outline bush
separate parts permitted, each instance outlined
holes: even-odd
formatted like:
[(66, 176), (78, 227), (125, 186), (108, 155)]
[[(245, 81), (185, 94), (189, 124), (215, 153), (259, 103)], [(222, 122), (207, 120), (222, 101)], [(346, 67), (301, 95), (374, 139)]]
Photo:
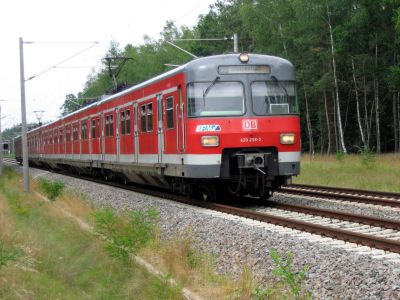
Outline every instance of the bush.
[(65, 186), (63, 182), (58, 180), (54, 181), (50, 181), (45, 179), (40, 179), (39, 184), (39, 185), (41, 189), (49, 199), (49, 200), (54, 201), (62, 192)]
[(155, 236), (156, 225), (160, 214), (155, 209), (150, 209), (144, 212), (134, 211), (125, 212), (119, 216), (114, 209), (108, 208), (94, 211), (93, 215), (95, 220), (95, 232), (106, 238), (106, 249), (111, 256), (125, 260), (129, 260), (129, 253), (136, 253), (150, 242), (154, 240)]
[(376, 153), (371, 149), (367, 146), (363, 146), (360, 150), (359, 152), (360, 154), (361, 162), (364, 166), (368, 168), (372, 168), (375, 165), (376, 161)]

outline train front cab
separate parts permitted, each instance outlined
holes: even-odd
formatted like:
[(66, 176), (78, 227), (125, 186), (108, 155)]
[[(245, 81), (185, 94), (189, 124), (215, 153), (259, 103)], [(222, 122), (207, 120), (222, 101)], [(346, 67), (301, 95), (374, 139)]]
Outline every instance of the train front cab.
[(258, 196), (264, 198), (269, 198), (275, 190), (299, 173), (300, 149), (300, 124), (295, 87), (294, 71), (291, 63), (281, 58), (263, 55), (248, 55), (241, 60), (237, 55), (224, 55), (205, 59), (199, 59), (190, 64), (187, 71), (187, 150), (188, 154), (185, 165), (185, 176), (198, 179), (191, 183), (206, 194), (221, 190), (226, 190), (233, 194)]

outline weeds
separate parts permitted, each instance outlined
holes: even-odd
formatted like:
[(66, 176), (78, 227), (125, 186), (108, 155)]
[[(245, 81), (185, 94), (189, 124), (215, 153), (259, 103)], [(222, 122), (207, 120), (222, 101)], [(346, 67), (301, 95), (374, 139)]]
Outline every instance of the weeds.
[(359, 150), (361, 162), (363, 165), (364, 166), (368, 168), (372, 168), (375, 165), (376, 161), (376, 156), (375, 152), (367, 146), (364, 146)]
[(346, 153), (341, 150), (337, 150), (339, 151), (335, 152), (335, 157), (337, 161), (342, 162), (345, 158), (346, 157)]
[(54, 201), (62, 192), (65, 186), (63, 182), (58, 180), (54, 181), (50, 181), (45, 179), (40, 179), (39, 181), (39, 185), (41, 189), (49, 199), (49, 200)]
[(0, 269), (8, 263), (12, 261), (15, 261), (18, 255), (17, 251), (7, 248), (6, 247), (3, 242), (3, 241), (0, 240)]
[(112, 208), (106, 208), (104, 209), (94, 211), (93, 215), (95, 220), (95, 232), (100, 235), (106, 238), (106, 249), (111, 256), (125, 260), (129, 260), (129, 253), (138, 253), (136, 252), (154, 239), (156, 226), (160, 214), (155, 209), (150, 209), (144, 212), (134, 211), (125, 212), (121, 215), (118, 215)]
[(279, 281), (289, 288), (291, 296), (297, 299), (306, 299), (311, 298), (311, 293), (307, 291), (303, 285), (306, 275), (308, 271), (308, 267), (307, 266), (301, 271), (297, 273), (292, 270), (293, 254), (291, 253), (287, 254), (286, 258), (281, 257), (277, 251), (271, 251), (270, 255), (271, 255), (274, 263), (274, 267), (272, 273), (279, 278)]

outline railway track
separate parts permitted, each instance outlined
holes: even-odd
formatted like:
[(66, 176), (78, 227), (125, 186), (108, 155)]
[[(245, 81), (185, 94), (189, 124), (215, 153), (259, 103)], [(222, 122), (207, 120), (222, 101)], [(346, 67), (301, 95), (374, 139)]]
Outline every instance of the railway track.
[[(150, 195), (221, 212), (263, 222), (270, 223), (277, 225), (336, 239), (354, 243), (382, 250), (396, 253), (400, 253), (400, 222), (391, 220), (370, 217), (334, 211), (318, 209), (308, 207), (282, 204), (274, 204), (270, 207), (264, 207), (260, 209), (238, 207), (217, 203), (207, 202), (176, 195), (164, 190), (156, 190), (138, 186), (120, 184), (113, 182), (106, 182), (102, 180), (57, 172), (61, 174), (101, 184), (107, 184), (112, 186)], [(6, 161), (12, 163), (12, 161)]]
[(293, 184), (291, 185), (282, 187), (280, 192), (285, 194), (298, 195), (322, 198), (369, 204), (385, 206), (389, 206), (393, 207), (400, 208), (400, 193), (393, 193), (353, 189), (322, 186), (303, 185), (297, 184)]

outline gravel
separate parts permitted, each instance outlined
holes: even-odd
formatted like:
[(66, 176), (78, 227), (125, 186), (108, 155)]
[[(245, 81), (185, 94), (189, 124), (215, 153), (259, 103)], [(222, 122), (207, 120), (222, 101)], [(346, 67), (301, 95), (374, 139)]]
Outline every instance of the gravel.
[[(41, 176), (52, 180), (57, 179), (64, 181), (69, 187), (87, 194), (95, 206), (111, 206), (117, 209), (127, 209), (144, 210), (153, 207), (160, 211), (160, 226), (164, 237), (169, 237), (180, 233), (190, 228), (193, 236), (196, 240), (196, 245), (200, 250), (210, 252), (215, 256), (218, 271), (238, 276), (245, 266), (249, 266), (260, 282), (270, 281), (273, 264), (270, 254), (271, 249), (277, 250), (280, 254), (293, 253), (293, 267), (294, 271), (300, 271), (307, 265), (309, 269), (307, 273), (306, 282), (307, 286), (312, 292), (314, 298), (321, 299), (400, 299), (400, 261), (379, 258), (373, 252), (369, 251), (362, 255), (354, 251), (334, 247), (344, 243), (269, 224), (265, 224), (204, 209), (177, 203), (150, 196), (47, 172), (40, 170), (32, 169), (31, 174), (35, 177)], [(392, 214), (388, 211), (378, 213), (374, 207), (372, 215), (399, 218), (399, 213)], [(290, 201), (282, 195), (276, 195), (273, 201)]]

